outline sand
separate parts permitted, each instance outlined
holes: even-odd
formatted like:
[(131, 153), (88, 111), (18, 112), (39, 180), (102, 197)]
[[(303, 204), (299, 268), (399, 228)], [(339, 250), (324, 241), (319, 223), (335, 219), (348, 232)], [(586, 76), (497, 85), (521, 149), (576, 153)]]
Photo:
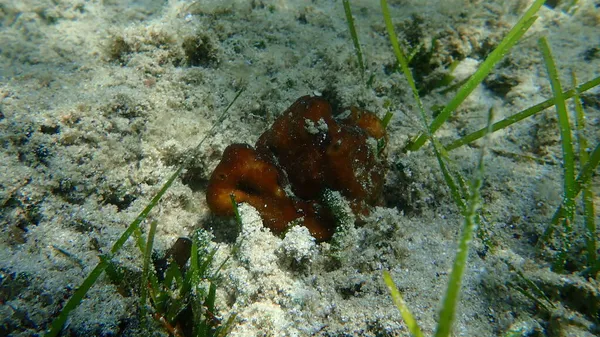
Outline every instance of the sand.
[[(158, 221), (155, 249), (159, 257), (180, 237), (188, 237), (200, 227), (212, 232), (217, 264), (231, 256), (221, 271), (216, 303), (220, 319), (238, 314), (230, 336), (409, 336), (408, 332), (383, 283), (382, 272), (388, 269), (426, 336), (434, 332), (463, 221), (445, 183), (430, 145), (413, 152), (403, 151), (409, 139), (422, 129), (416, 105), (404, 77), (394, 70), (395, 61), (377, 1), (351, 1), (367, 72), (361, 76), (340, 1), (165, 1), (0, 0), (0, 285), (0, 336), (30, 336), (43, 333), (78, 286), (201, 139), (208, 137), (196, 159), (173, 185), (140, 228), (145, 235), (151, 221)], [(600, 280), (581, 276), (585, 258), (582, 216), (576, 216), (574, 245), (565, 274), (550, 271), (554, 246), (538, 251), (535, 246), (562, 198), (562, 156), (556, 113), (552, 108), (493, 134), (487, 148), (482, 221), (493, 245), (489, 249), (480, 237), (473, 240), (454, 329), (455, 336), (494, 336), (521, 329), (526, 336), (592, 336), (599, 333)], [(237, 238), (234, 223), (210, 215), (205, 199), (206, 183), (224, 148), (235, 141), (252, 144), (292, 102), (302, 95), (323, 95), (338, 107), (356, 105), (383, 116), (388, 111), (395, 113), (389, 128), (388, 171), (383, 203), (357, 226), (349, 222), (332, 242), (316, 243), (303, 227), (294, 227), (284, 238), (271, 235), (254, 209), (242, 204), (243, 227)], [(564, 87), (570, 87), (572, 69), (581, 83), (600, 75), (600, 3), (590, 0), (580, 0), (575, 8), (562, 0), (557, 8), (543, 7), (530, 31), (435, 135), (443, 144), (484, 126), (488, 110), (493, 107), (497, 121), (553, 96), (536, 40), (545, 35), (551, 45)], [(388, 1), (400, 39), (424, 50), (414, 68), (428, 112), (448, 102), (456, 91), (437, 86), (453, 62), (456, 67), (453, 84), (470, 75), (517, 20), (532, 1)], [(137, 284), (116, 285), (102, 276), (68, 320), (65, 335), (106, 336), (168, 335), (156, 320), (140, 321)], [(586, 132), (591, 149), (600, 141), (600, 92), (597, 87), (585, 94)], [(452, 169), (472, 179), (482, 142), (449, 152)], [(134, 279), (141, 274), (142, 256), (132, 239), (112, 260)], [(532, 289), (515, 271), (519, 271), (549, 296), (548, 310), (519, 292), (518, 287)], [(207, 132), (241, 88), (243, 92), (213, 134)], [(599, 205), (600, 179), (596, 174), (591, 185)]]

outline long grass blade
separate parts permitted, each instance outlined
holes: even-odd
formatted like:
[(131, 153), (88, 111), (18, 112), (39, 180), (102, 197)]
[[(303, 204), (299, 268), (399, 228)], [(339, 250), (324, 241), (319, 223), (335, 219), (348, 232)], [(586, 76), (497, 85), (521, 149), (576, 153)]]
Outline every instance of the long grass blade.
[(462, 214), (466, 211), (466, 206), (463, 199), (464, 193), (463, 194), (460, 187), (459, 187), (464, 180), (459, 174), (457, 178), (458, 184), (452, 176), (452, 174), (447, 166), (441, 153), (442, 146), (434, 139), (432, 143), (434, 144), (433, 147), (435, 155), (443, 175), (444, 180), (448, 186), (452, 198)]
[(554, 264), (553, 269), (558, 272), (562, 271), (564, 266), (565, 260), (571, 245), (572, 225), (574, 223), (575, 205), (575, 168), (574, 163), (575, 159), (573, 149), (570, 124), (564, 98), (562, 94), (562, 89), (557, 70), (555, 65), (550, 47), (545, 37), (541, 37), (538, 42), (544, 58), (548, 74), (555, 100), (555, 104), (558, 116), (558, 120), (563, 156), (564, 201), (565, 211), (565, 217), (563, 221), (564, 233), (564, 240)]
[(385, 23), (393, 50), (399, 64), (408, 82), (418, 107), (425, 134), (431, 141), (436, 157), (444, 178), (450, 190), (453, 199), (461, 211), (464, 212), (464, 204), (462, 200), (460, 191), (444, 161), (443, 154), (446, 152), (443, 148), (440, 143), (435, 140), (428, 127), (428, 119), (411, 71), (409, 67), (405, 52), (399, 44), (393, 25), (386, 0), (381, 0), (381, 6)]
[(343, 0), (343, 4), (346, 18), (356, 54), (360, 69), (361, 69), (361, 74), (364, 76), (365, 69), (363, 61), (363, 56), (362, 51), (357, 33), (355, 28), (354, 21), (352, 14), (349, 0)]
[(185, 274), (185, 277), (182, 288), (181, 293), (186, 294), (190, 293), (195, 286), (201, 283), (202, 279), (201, 270), (201, 263), (200, 259), (199, 252), (198, 238), (195, 236), (192, 240), (192, 244), (190, 250), (190, 259), (189, 268)]
[(414, 337), (424, 337), (414, 317), (411, 313), (403, 299), (400, 292), (397, 288), (389, 272), (384, 270), (383, 275), (384, 281), (387, 287), (390, 292), (392, 299), (394, 303), (400, 312), (403, 319), (409, 330)]
[(413, 76), (408, 64), (408, 60), (404, 51), (399, 44), (397, 36), (395, 32), (387, 4), (387, 0), (381, 0), (381, 5), (384, 19), (393, 50), (400, 67), (408, 82), (418, 107), (425, 134), (430, 140), (433, 146), (434, 152), (443, 175), (445, 181), (448, 186), (453, 199), (463, 213), (465, 209), (459, 188), (445, 162), (443, 154), (447, 152), (434, 138), (428, 127), (429, 122)]
[(388, 126), (393, 116), (393, 113), (389, 111), (387, 111), (383, 119), (381, 121), (382, 126), (385, 128)]
[(78, 306), (89, 290), (98, 278), (108, 266), (108, 262), (102, 260), (92, 271), (75, 292), (65, 305), (57, 318), (53, 321), (49, 332), (44, 335), (47, 337), (53, 337), (58, 335), (62, 329), (62, 328), (68, 317), (68, 314)]
[[(555, 105), (555, 99), (553, 97), (547, 100), (497, 122), (492, 125), (492, 132), (498, 131), (529, 117), (554, 105)], [(449, 151), (472, 142), (483, 137), (486, 133), (487, 129), (488, 128), (484, 127), (444, 146)], [(600, 76), (599, 76), (573, 89), (563, 92), (563, 97), (566, 99), (573, 97), (577, 92), (581, 93), (600, 85)]]
[[(451, 114), (469, 95), (483, 80), (493, 68), (504, 56), (521, 38), (536, 20), (535, 14), (546, 0), (536, 0), (495, 49), (490, 54), (477, 70), (459, 90), (452, 100), (448, 103), (440, 113), (433, 121), (429, 127), (429, 130), (432, 134), (441, 127)], [(414, 151), (418, 149), (424, 144), (427, 139), (427, 135), (422, 133), (409, 145), (406, 150)]]
[(152, 252), (153, 244), (157, 226), (157, 221), (152, 221), (148, 234), (148, 238), (145, 247), (143, 265), (141, 281), (140, 288), (140, 317), (145, 320), (146, 310), (146, 304), (148, 292), (148, 282), (150, 270), (150, 263)]
[[(464, 214), (464, 220), (462, 234), (454, 261), (443, 303), (435, 335), (435, 337), (446, 337), (450, 336), (453, 322), (456, 314), (456, 309), (459, 299), (462, 281), (467, 262), (470, 243), (477, 228), (477, 214), (482, 205), (482, 200), (480, 191), (483, 184), (484, 174), (484, 161), (486, 146), (482, 146), (475, 175), (471, 184), (470, 193)], [(488, 130), (491, 129), (493, 109), (490, 109), (488, 113)], [(490, 133), (488, 131), (488, 138)]]
[[(517, 284), (510, 282), (509, 281), (508, 285), (515, 288), (525, 296), (536, 302), (539, 306), (544, 308), (548, 312), (550, 312), (550, 308), (556, 308), (556, 307), (542, 289), (533, 281), (528, 278), (521, 270), (517, 268), (509, 261), (505, 261), (510, 270), (516, 273), (521, 282)], [(525, 283), (525, 288), (519, 285)]]
[(422, 103), (420, 99), (413, 75), (408, 66), (408, 62), (406, 54), (399, 44), (397, 36), (395, 32), (387, 4), (387, 0), (381, 0), (380, 2), (383, 14), (384, 20), (388, 33), (389, 37), (394, 53), (401, 68), (408, 82), (414, 97), (424, 118), (426, 119), (424, 113), (425, 111)]
[(222, 325), (219, 330), (216, 336), (217, 337), (223, 337), (227, 336), (232, 329), (233, 328), (233, 324), (237, 317), (237, 313), (236, 315), (235, 313), (230, 315), (225, 324)]
[[(596, 235), (597, 229), (595, 219), (595, 213), (594, 196), (589, 182), (585, 182), (582, 187), (583, 192), (582, 195), (583, 213), (586, 230), (585, 238), (587, 251), (587, 264), (590, 269), (591, 276), (595, 278), (596, 274), (600, 271), (600, 266), (597, 259), (597, 242)], [(588, 162), (589, 158), (588, 149), (588, 143), (584, 134), (585, 124), (585, 114), (578, 91), (576, 91), (574, 98), (576, 115), (577, 135), (580, 163), (579, 161), (581, 171), (584, 165)], [(571, 71), (573, 86), (577, 88), (577, 78), (575, 72)]]
[[(577, 196), (581, 191), (584, 185), (590, 181), (591, 177), (598, 166), (600, 162), (600, 142), (594, 149), (589, 156), (587, 163), (586, 163), (575, 181), (575, 195)], [(547, 242), (552, 235), (560, 220), (565, 217), (564, 199), (563, 202), (557, 209), (554, 214), (549, 226), (546, 229), (538, 243), (538, 248), (541, 248), (545, 242)]]
[(545, 312), (550, 312), (550, 308), (542, 301), (528, 290), (518, 285), (511, 282), (506, 283), (510, 288), (514, 289), (520, 293), (524, 296), (528, 298), (541, 308), (543, 308)]

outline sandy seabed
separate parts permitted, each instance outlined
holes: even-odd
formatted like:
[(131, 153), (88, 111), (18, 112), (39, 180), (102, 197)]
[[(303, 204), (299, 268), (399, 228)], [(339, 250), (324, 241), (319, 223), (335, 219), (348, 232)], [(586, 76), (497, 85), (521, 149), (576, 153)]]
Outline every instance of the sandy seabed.
[[(218, 317), (238, 316), (230, 336), (409, 336), (408, 331), (383, 284), (382, 271), (389, 270), (426, 335), (433, 334), (463, 220), (447, 188), (430, 145), (411, 153), (403, 149), (422, 127), (416, 105), (404, 77), (396, 69), (378, 1), (351, 1), (364, 56), (366, 73), (362, 78), (340, 1), (166, 1), (0, 0), (0, 336), (35, 336), (46, 330), (67, 300), (131, 222), (202, 139), (209, 136), (196, 159), (175, 182), (141, 227), (145, 235), (152, 220), (158, 221), (155, 249), (160, 256), (177, 240), (202, 227), (214, 234), (217, 263), (232, 255), (224, 267), (217, 293)], [(564, 274), (551, 272), (552, 245), (541, 251), (534, 248), (562, 199), (562, 155), (556, 113), (552, 108), (492, 134), (486, 161), (482, 223), (493, 244), (491, 249), (479, 238), (473, 241), (454, 330), (455, 336), (496, 336), (521, 326), (528, 336), (593, 336), (599, 334), (600, 281), (580, 276), (585, 260), (584, 240), (576, 239)], [(302, 95), (322, 95), (338, 107), (356, 105), (382, 116), (388, 111), (395, 113), (388, 130), (388, 171), (382, 203), (356, 226), (349, 225), (330, 243), (315, 243), (303, 227), (295, 227), (282, 238), (270, 234), (253, 208), (241, 205), (243, 243), (233, 256), (232, 223), (210, 215), (205, 199), (206, 182), (226, 146), (237, 141), (252, 144), (290, 104)], [(537, 41), (542, 36), (548, 37), (565, 89), (571, 86), (571, 69), (582, 83), (600, 75), (600, 2), (583, 0), (570, 9), (567, 1), (558, 1), (558, 8), (542, 7), (532, 28), (436, 134), (442, 144), (485, 126), (488, 109), (494, 108), (496, 121), (553, 97)], [(452, 65), (455, 84), (470, 75), (508, 31), (532, 1), (395, 1), (388, 1), (397, 32), (411, 50), (420, 50), (412, 64), (427, 112), (447, 103), (457, 91), (439, 85)], [(102, 276), (68, 320), (64, 335), (107, 336), (168, 335), (162, 325), (151, 319), (140, 325), (137, 286), (124, 289)], [(582, 96), (587, 117), (584, 133), (592, 149), (600, 140), (600, 94), (597, 87)], [(480, 141), (449, 152), (452, 169), (470, 179), (475, 172)], [(131, 239), (113, 260), (134, 279), (140, 275), (143, 257)], [(546, 309), (516, 290), (530, 287), (517, 271), (543, 290), (554, 307)], [(243, 92), (212, 135), (208, 131), (241, 88)], [(596, 205), (600, 204), (600, 177), (591, 178)], [(576, 235), (583, 239), (583, 221), (579, 215), (574, 226)]]

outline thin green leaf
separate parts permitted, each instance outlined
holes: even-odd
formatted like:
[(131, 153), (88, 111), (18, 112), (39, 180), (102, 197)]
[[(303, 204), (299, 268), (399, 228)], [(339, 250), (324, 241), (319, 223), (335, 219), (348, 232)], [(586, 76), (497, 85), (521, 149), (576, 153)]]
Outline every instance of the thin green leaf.
[(424, 337), (414, 317), (411, 313), (403, 299), (400, 293), (392, 279), (391, 274), (387, 271), (383, 271), (383, 277), (384, 281), (392, 297), (394, 303), (400, 312), (403, 319), (412, 335), (415, 337)]
[[(515, 272), (516, 270), (517, 274), (528, 286), (530, 288), (540, 297), (548, 303), (552, 308), (556, 308), (556, 307), (542, 289), (538, 287), (535, 283), (528, 278), (519, 270), (518, 271), (515, 267)], [(542, 301), (538, 300), (536, 300), (540, 302)]]
[[(244, 90), (240, 90), (218, 119), (217, 123), (215, 123), (195, 148), (193, 153), (169, 178), (144, 209), (140, 212), (136, 218), (128, 227), (111, 248), (111, 254), (116, 254), (122, 247), (132, 234), (147, 217), (150, 212), (156, 205), (185, 167), (196, 158), (197, 153), (201, 146), (212, 134), (215, 129), (224, 119), (227, 113), (233, 104)], [(73, 295), (67, 302), (56, 319), (52, 322), (50, 330), (45, 335), (45, 337), (54, 337), (59, 334), (71, 311), (77, 307), (86, 294), (108, 265), (106, 261), (101, 261), (92, 271)]]
[[(481, 207), (482, 201), (480, 191), (483, 184), (484, 170), (484, 161), (486, 146), (482, 146), (475, 176), (472, 181), (464, 215), (464, 220), (462, 234), (449, 279), (438, 323), (436, 330), (435, 337), (446, 337), (450, 335), (456, 312), (463, 277), (467, 262), (470, 243), (477, 226), (477, 213)], [(488, 113), (488, 130), (491, 129), (493, 109), (490, 109)], [(488, 138), (490, 133), (488, 132)]]
[(166, 320), (166, 321), (171, 323), (176, 321), (177, 316), (184, 310), (187, 305), (187, 298), (177, 297), (170, 296), (167, 310), (164, 316)]
[[(393, 51), (400, 66), (408, 82), (416, 102), (417, 102), (419, 109), (422, 114), (422, 118), (426, 121), (425, 111), (421, 100), (420, 99), (417, 88), (415, 83), (414, 78), (408, 66), (408, 61), (406, 57), (406, 54), (403, 49), (399, 45), (397, 36), (395, 32), (387, 4), (387, 0), (381, 0), (380, 2), (383, 14), (384, 19)], [(425, 125), (425, 129), (428, 130), (427, 125)]]
[(572, 227), (575, 211), (575, 178), (574, 163), (575, 159), (573, 151), (570, 125), (562, 89), (558, 73), (553, 58), (551, 50), (546, 40), (543, 36), (538, 42), (544, 58), (548, 74), (555, 100), (555, 104), (558, 116), (558, 122), (561, 140), (563, 155), (564, 202), (565, 210), (565, 217), (563, 221), (564, 235), (565, 239), (553, 266), (554, 271), (560, 272), (563, 270), (565, 261), (572, 242)]
[[(596, 235), (597, 229), (595, 221), (595, 212), (594, 197), (589, 181), (582, 185), (583, 192), (582, 195), (583, 213), (586, 230), (585, 238), (587, 250), (587, 265), (589, 266), (592, 277), (595, 277), (600, 270), (600, 266), (597, 262), (597, 242)], [(588, 143), (584, 134), (585, 124), (585, 114), (578, 91), (575, 91), (574, 100), (575, 104), (578, 147), (579, 147), (580, 169), (581, 171), (584, 165), (588, 162), (589, 158), (588, 152)], [(575, 73), (571, 71), (573, 86), (577, 88), (577, 79)]]
[(388, 128), (387, 127), (393, 116), (393, 113), (389, 111), (387, 111), (381, 123), (384, 128)]
[(216, 312), (215, 311), (216, 288), (216, 284), (212, 283), (211, 283), (209, 288), (209, 292), (207, 297), (205, 303), (206, 308), (212, 313)]
[(224, 337), (228, 335), (232, 329), (233, 328), (233, 324), (237, 318), (237, 314), (233, 313), (235, 314), (230, 315), (228, 319), (224, 325), (220, 328), (216, 336), (217, 337)]
[(217, 248), (214, 248), (205, 258), (203, 262), (200, 266), (198, 270), (199, 274), (200, 277), (204, 278), (208, 278), (208, 272), (211, 264), (212, 264), (215, 255), (218, 250)]
[(472, 189), (473, 195), (467, 204), (467, 208), (463, 228), (463, 233), (460, 241), (459, 246), (453, 265), (452, 270), (445, 295), (443, 306), (438, 323), (435, 336), (438, 337), (446, 337), (450, 335), (451, 329), (454, 319), (460, 291), (463, 276), (467, 261), (469, 246), (474, 232), (476, 228), (475, 215), (480, 206), (480, 196), (478, 190), (481, 185), (480, 179), (476, 179)]
[[(555, 105), (555, 98), (554, 97), (533, 106), (493, 124), (492, 127), (492, 132), (498, 131), (529, 117), (554, 105)], [(476, 131), (446, 145), (445, 148), (449, 151), (472, 142), (482, 137), (486, 134), (487, 126)], [(566, 99), (573, 97), (576, 92), (584, 92), (600, 85), (600, 76), (599, 76), (587, 82), (586, 82), (578, 87), (563, 92), (563, 97)]]
[[(500, 43), (489, 55), (477, 70), (459, 90), (452, 100), (446, 105), (442, 111), (433, 121), (428, 129), (432, 134), (441, 127), (451, 114), (470, 94), (483, 80), (493, 68), (504, 56), (521, 38), (536, 20), (535, 14), (546, 0), (536, 0)], [(421, 133), (406, 149), (414, 151), (420, 148), (428, 138), (426, 134)]]
[(148, 233), (148, 238), (145, 247), (142, 274), (140, 288), (140, 316), (145, 320), (146, 312), (146, 304), (148, 292), (148, 282), (150, 270), (150, 263), (153, 245), (155, 235), (158, 222), (156, 220), (151, 222), (150, 229)]
[(107, 268), (108, 264), (106, 261), (101, 261), (92, 271), (75, 292), (69, 300), (65, 305), (62, 310), (58, 317), (52, 322), (50, 331), (44, 336), (49, 337), (53, 337), (58, 335), (62, 329), (63, 326), (68, 317), (68, 314), (78, 306), (81, 301), (85, 296), (87, 292), (106, 268)]
[[(547, 303), (550, 307), (555, 308), (555, 306), (550, 299), (541, 288), (540, 288), (531, 280), (527, 277), (517, 268), (509, 261), (505, 261), (510, 270), (515, 272), (521, 281), (523, 283), (537, 295), (537, 297), (530, 291), (525, 289), (519, 285), (512, 283), (508, 285), (514, 288), (520, 292), (525, 296), (536, 302), (539, 306), (544, 308), (548, 312), (550, 312), (550, 308), (545, 304)], [(544, 299), (545, 303), (541, 301)]]
[(462, 214), (465, 212), (466, 208), (463, 198), (463, 196), (451, 173), (447, 167), (442, 157), (439, 152), (437, 144), (435, 144), (438, 141), (434, 141), (434, 145), (433, 148), (439, 165), (443, 175), (445, 181), (449, 188), (452, 198)]
[[(199, 258), (198, 239), (195, 235), (192, 240), (192, 244), (190, 250), (190, 266), (188, 272), (189, 274), (193, 274), (195, 276), (199, 275), (199, 267), (200, 265)], [(200, 281), (201, 280), (197, 279), (196, 279), (192, 281), (196, 283)]]
[[(575, 182), (575, 197), (581, 192), (583, 186), (590, 181), (592, 175), (600, 163), (600, 142), (590, 154), (587, 162), (579, 174)], [(538, 248), (541, 248), (545, 242), (547, 242), (552, 235), (560, 220), (564, 218), (565, 216), (564, 199), (562, 204), (557, 208), (549, 225), (546, 229), (541, 239), (538, 244)]]
[(166, 289), (172, 289), (175, 285), (177, 289), (181, 289), (184, 283), (184, 279), (180, 269), (176, 263), (169, 263), (169, 264), (165, 272), (165, 277), (162, 283)]
[(167, 296), (162, 289), (157, 278), (155, 274), (151, 273), (149, 275), (149, 281), (150, 289), (149, 294), (152, 304), (153, 308), (158, 312), (165, 312), (164, 304), (165, 306)]
[(349, 0), (342, 0), (343, 4), (346, 18), (347, 20), (348, 26), (354, 46), (355, 51), (361, 72), (360, 74), (364, 76), (365, 69), (363, 61), (363, 57), (361, 48), (358, 36), (355, 28), (354, 21), (352, 14)]
[(201, 320), (196, 328), (196, 331), (195, 336), (198, 337), (206, 337), (210, 336), (209, 331), (210, 333), (210, 326), (208, 325), (206, 320)]
[(408, 82), (419, 109), (421, 119), (425, 133), (432, 143), (435, 154), (441, 169), (444, 178), (450, 190), (453, 199), (461, 211), (465, 210), (460, 191), (444, 161), (445, 150), (441, 144), (435, 140), (428, 127), (428, 122), (424, 107), (419, 94), (411, 71), (408, 66), (408, 62), (404, 50), (400, 47), (391, 19), (386, 0), (381, 0), (381, 5), (385, 23), (394, 53)]
[(543, 302), (530, 292), (527, 290), (516, 284), (509, 282), (508, 285), (511, 288), (516, 290), (524, 296), (528, 298), (534, 302), (540, 307), (542, 308), (548, 313), (550, 312), (550, 308)]
[(139, 249), (141, 254), (144, 254), (145, 250), (146, 250), (145, 245), (145, 241), (143, 237), (142, 232), (139, 226), (133, 231), (133, 233), (132, 234), (136, 243), (136, 244)]
[(186, 273), (181, 292), (183, 294), (189, 294), (195, 286), (201, 283), (202, 279), (200, 273), (200, 265), (198, 245), (198, 241), (197, 237), (192, 238), (192, 243), (190, 251), (190, 261), (189, 268)]

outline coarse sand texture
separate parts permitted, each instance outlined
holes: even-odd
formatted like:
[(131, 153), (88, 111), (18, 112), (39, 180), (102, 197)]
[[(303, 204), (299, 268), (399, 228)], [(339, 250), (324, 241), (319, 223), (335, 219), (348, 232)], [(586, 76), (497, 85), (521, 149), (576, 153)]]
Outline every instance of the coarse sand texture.
[[(0, 0), (0, 336), (262, 336), (383, 337), (419, 335), (397, 306), (400, 293), (423, 336), (600, 336), (600, 218), (600, 1), (470, 0), (250, 0)], [(453, 290), (460, 291), (455, 311), (448, 311)], [(453, 323), (446, 334), (443, 323), (448, 312)], [(216, 195), (223, 213), (212, 204)]]

